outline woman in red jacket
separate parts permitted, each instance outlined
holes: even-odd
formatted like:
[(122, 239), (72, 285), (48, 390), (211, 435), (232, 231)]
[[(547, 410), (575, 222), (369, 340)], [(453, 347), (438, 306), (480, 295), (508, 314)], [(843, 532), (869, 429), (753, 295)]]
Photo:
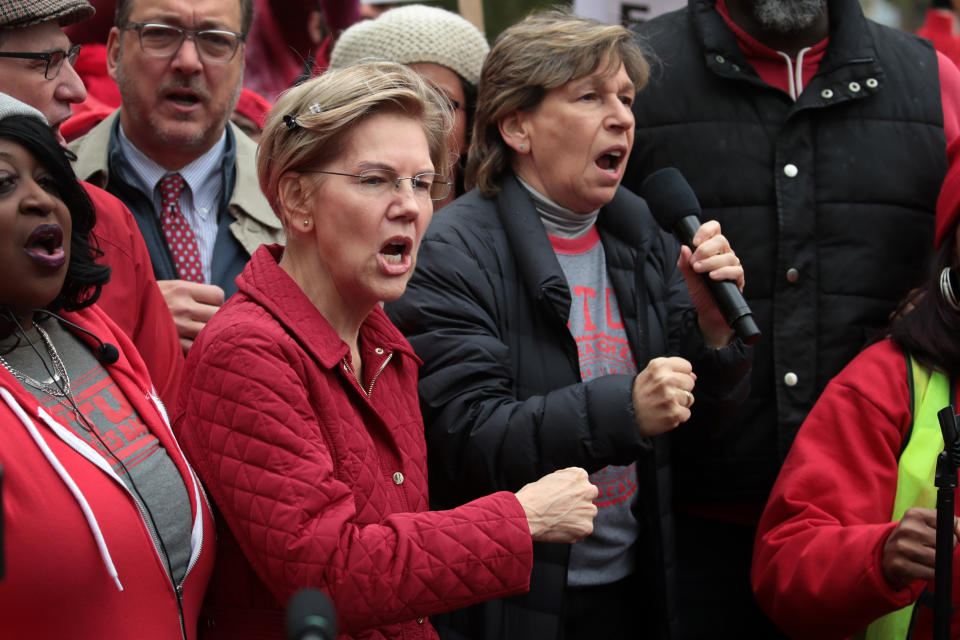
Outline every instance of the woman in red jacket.
[(274, 107), (261, 140), (258, 169), (261, 187), (284, 225), (288, 245), (261, 247), (238, 279), (239, 292), (216, 315), (191, 349), (175, 427), (221, 513), (221, 551), (206, 608), (215, 638), (282, 638), (281, 605), (300, 588), (319, 587), (332, 596), (345, 635), (356, 638), (435, 638), (425, 616), (527, 590), (532, 566), (532, 540), (575, 542), (591, 532), (596, 492), (582, 469), (563, 469), (513, 493), (497, 492), (450, 511), (428, 512), (426, 448), (417, 394), (418, 357), (379, 305), (401, 296), (414, 267), (418, 245), (432, 215), (433, 203), (447, 196), (449, 163), (444, 137), (451, 124), (450, 106), (415, 73), (396, 63), (369, 63), (327, 73), (287, 92)]
[[(960, 141), (949, 146), (950, 165), (936, 208), (936, 253), (928, 279), (915, 295), (903, 302), (886, 338), (863, 351), (830, 382), (800, 429), (778, 477), (760, 521), (753, 557), (752, 580), (758, 603), (791, 638), (845, 638), (865, 632), (866, 639), (931, 638), (936, 536), (936, 459), (944, 446), (936, 412), (950, 404), (960, 406), (955, 387), (960, 368), (960, 280), (956, 271), (960, 268)], [(953, 605), (960, 605), (960, 551), (953, 549)], [(952, 615), (950, 638), (960, 638), (960, 616)], [(960, 525), (954, 517), (954, 541), (960, 534)]]
[(40, 112), (0, 93), (0, 301), (0, 466), (3, 472), (0, 560), (0, 638), (132, 638), (156, 640), (195, 639), (197, 618), (212, 567), (215, 543), (212, 516), (199, 484), (176, 443), (143, 361), (126, 335), (94, 304), (111, 270), (94, 262), (99, 253), (90, 239), (96, 216), (89, 197), (75, 178), (67, 156)]

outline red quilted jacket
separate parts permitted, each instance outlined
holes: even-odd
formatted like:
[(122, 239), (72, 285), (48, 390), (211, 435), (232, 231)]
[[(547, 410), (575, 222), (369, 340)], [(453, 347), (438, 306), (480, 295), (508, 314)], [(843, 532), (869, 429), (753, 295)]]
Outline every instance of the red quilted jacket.
[(340, 631), (352, 638), (436, 638), (424, 616), (527, 590), (532, 563), (532, 545), (524, 512), (513, 494), (501, 492), (444, 512), (428, 512), (426, 452), (416, 387), (419, 362), (408, 343), (377, 306), (360, 329), (360, 347), (367, 379), (363, 390), (343, 365), (349, 348), (278, 264), (283, 248), (261, 246), (237, 281), (239, 290), (213, 318), (190, 350), (175, 427), (184, 449), (223, 515), (219, 522), (222, 542), (206, 607), (211, 638), (283, 638), (281, 606), (296, 590), (310, 585), (330, 594), (340, 617)]

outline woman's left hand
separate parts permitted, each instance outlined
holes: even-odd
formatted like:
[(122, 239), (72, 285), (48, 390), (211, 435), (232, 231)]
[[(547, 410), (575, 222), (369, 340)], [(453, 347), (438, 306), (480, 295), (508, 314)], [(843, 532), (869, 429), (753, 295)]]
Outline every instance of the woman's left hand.
[(712, 348), (720, 348), (728, 345), (734, 336), (734, 330), (728, 325), (700, 276), (705, 273), (710, 279), (718, 281), (727, 280), (735, 283), (742, 292), (745, 283), (744, 271), (739, 259), (733, 251), (727, 239), (722, 235), (720, 225), (717, 221), (711, 220), (702, 224), (695, 235), (693, 240), (696, 250), (692, 252), (687, 246), (682, 247), (678, 266), (686, 281), (691, 298), (698, 312), (698, 322), (706, 344)]

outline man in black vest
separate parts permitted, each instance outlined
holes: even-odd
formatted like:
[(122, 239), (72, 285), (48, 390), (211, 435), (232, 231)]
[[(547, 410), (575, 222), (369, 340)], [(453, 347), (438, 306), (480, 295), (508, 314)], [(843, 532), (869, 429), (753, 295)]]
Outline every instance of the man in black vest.
[(756, 344), (751, 396), (732, 419), (717, 418), (715, 429), (675, 444), (681, 637), (775, 637), (777, 631), (754, 603), (748, 578), (755, 525), (784, 456), (804, 418), (826, 383), (883, 327), (897, 303), (918, 281), (931, 247), (936, 197), (946, 169), (946, 142), (958, 136), (957, 109), (960, 71), (923, 40), (865, 19), (857, 0), (690, 0), (687, 7), (640, 25), (638, 34), (659, 60), (650, 82), (635, 102), (636, 138), (623, 185), (637, 191), (646, 175), (665, 166), (679, 167), (703, 204), (703, 220), (717, 219), (743, 263), (749, 282), (744, 293), (764, 334)]

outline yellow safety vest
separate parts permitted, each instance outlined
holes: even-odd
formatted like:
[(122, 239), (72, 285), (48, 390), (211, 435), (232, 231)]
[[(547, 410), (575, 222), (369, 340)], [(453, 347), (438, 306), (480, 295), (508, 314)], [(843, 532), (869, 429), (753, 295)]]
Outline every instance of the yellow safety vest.
[[(952, 402), (950, 378), (941, 371), (929, 369), (917, 363), (908, 354), (907, 358), (908, 380), (910, 387), (912, 423), (899, 459), (897, 487), (891, 522), (900, 520), (907, 509), (915, 506), (931, 509), (936, 507), (936, 496), (935, 477), (937, 458), (944, 448), (942, 433), (940, 429), (937, 413)], [(869, 625), (862, 636), (866, 640), (904, 640), (908, 639), (915, 602), (908, 606), (879, 618)]]

